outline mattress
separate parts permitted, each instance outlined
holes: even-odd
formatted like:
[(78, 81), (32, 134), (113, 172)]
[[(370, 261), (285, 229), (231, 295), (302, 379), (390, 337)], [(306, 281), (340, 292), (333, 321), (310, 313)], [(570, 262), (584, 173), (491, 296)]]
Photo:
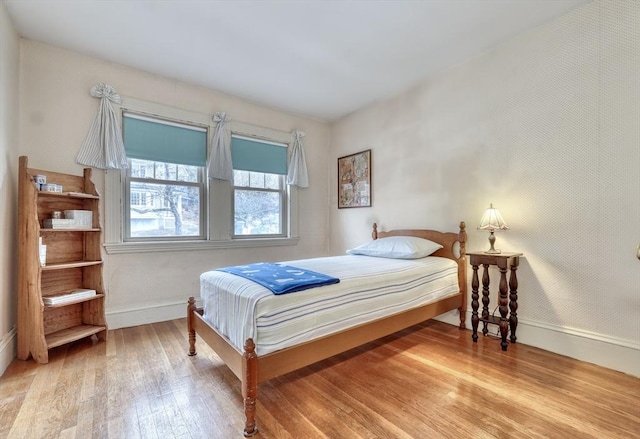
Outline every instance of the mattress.
[(203, 273), (200, 277), (204, 319), (230, 341), (241, 352), (246, 339), (253, 338), (259, 356), (302, 343), (386, 316), (431, 303), (459, 293), (457, 263), (450, 259), (432, 256), (414, 260), (389, 259), (355, 255), (341, 256), (289, 261), (284, 264), (322, 273), (339, 278), (340, 283), (282, 295), (275, 295), (263, 286), (233, 274), (213, 270)]

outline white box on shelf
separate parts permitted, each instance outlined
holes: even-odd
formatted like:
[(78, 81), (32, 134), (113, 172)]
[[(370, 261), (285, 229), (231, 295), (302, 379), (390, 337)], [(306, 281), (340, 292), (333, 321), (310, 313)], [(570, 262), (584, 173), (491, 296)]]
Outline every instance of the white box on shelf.
[(85, 227), (90, 228), (92, 227), (92, 211), (88, 210), (64, 210), (65, 219), (73, 219), (77, 221), (77, 225), (81, 227)]
[(80, 227), (78, 223), (75, 219), (43, 219), (43, 228), (62, 229), (74, 229)]

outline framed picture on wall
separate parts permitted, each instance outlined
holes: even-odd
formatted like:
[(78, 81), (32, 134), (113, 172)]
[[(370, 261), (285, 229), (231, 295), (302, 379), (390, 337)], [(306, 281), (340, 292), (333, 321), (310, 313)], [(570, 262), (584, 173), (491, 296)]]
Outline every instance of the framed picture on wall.
[(338, 158), (338, 208), (367, 207), (371, 207), (372, 203), (371, 184), (371, 149)]

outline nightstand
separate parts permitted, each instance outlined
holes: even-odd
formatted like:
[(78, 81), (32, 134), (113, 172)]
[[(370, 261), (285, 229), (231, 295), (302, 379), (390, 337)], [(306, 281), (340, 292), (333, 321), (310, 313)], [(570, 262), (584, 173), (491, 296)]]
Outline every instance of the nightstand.
[[(516, 343), (516, 331), (518, 322), (517, 315), (517, 291), (518, 285), (516, 273), (519, 263), (519, 258), (523, 253), (511, 253), (505, 252), (497, 254), (489, 254), (482, 252), (468, 252), (473, 271), (472, 280), (472, 323), (473, 331), (472, 335), (473, 341), (477, 342), (478, 337), (477, 333), (479, 322), (483, 321), (483, 336), (488, 334), (488, 324), (497, 324), (500, 328), (502, 350), (506, 352), (508, 345), (507, 338), (510, 330), (510, 342)], [(490, 315), (489, 310), (489, 283), (489, 265), (497, 266), (500, 272), (498, 305), (500, 317)], [(479, 301), (479, 284), (478, 269), (481, 264), (483, 266), (482, 283), (482, 299), (483, 307), (481, 316), (478, 315)], [(508, 285), (506, 273), (510, 270)], [(508, 309), (511, 313), (507, 319)], [(506, 295), (509, 288), (509, 296)]]

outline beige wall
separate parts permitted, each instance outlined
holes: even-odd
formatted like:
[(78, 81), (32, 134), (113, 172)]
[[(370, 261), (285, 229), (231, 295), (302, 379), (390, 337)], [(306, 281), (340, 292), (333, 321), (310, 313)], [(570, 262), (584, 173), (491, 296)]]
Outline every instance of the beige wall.
[[(634, 0), (596, 1), (507, 42), (392, 99), (368, 107), (332, 125), (331, 203), (331, 253), (339, 253), (368, 239), (373, 220), (386, 229), (420, 227), (455, 230), (460, 219), (467, 221), (470, 251), (488, 249), (487, 233), (475, 231), (484, 209), (494, 202), (512, 229), (497, 235), (497, 248), (526, 254), (519, 270), (519, 341), (640, 375), (640, 264), (635, 255), (640, 236), (640, 7)], [(373, 208), (337, 210), (336, 157), (368, 148), (373, 150)]]
[(15, 331), (17, 303), (17, 277), (17, 261), (15, 256), (17, 252), (17, 234), (16, 230), (17, 214), (17, 191), (18, 121), (19, 55), (19, 39), (4, 3), (0, 1), (0, 244), (0, 375), (15, 355)]
[(17, 261), (15, 256), (17, 252), (17, 166), (19, 134), (18, 128), (19, 100), (18, 94), (19, 84), (19, 38), (4, 4), (0, 2), (0, 243), (0, 313), (0, 373), (5, 369), (15, 354), (15, 330), (17, 310)]
[[(306, 133), (304, 140), (311, 188), (299, 190), (299, 244), (294, 246), (127, 254), (103, 254), (105, 261), (104, 276), (107, 293), (107, 319), (111, 328), (184, 316), (189, 295), (199, 296), (199, 274), (211, 268), (255, 261), (291, 260), (327, 254), (328, 216), (327, 210), (328, 172), (326, 164), (330, 129), (327, 124), (251, 104), (236, 98), (174, 80), (150, 74), (27, 40), (21, 42), (20, 126), (21, 131), (20, 154), (28, 156), (30, 167), (50, 169), (62, 172), (81, 173), (81, 166), (75, 164), (75, 157), (97, 110), (99, 101), (88, 94), (94, 83), (103, 82), (113, 85), (120, 95), (185, 110), (212, 115), (217, 111), (226, 111), (234, 120), (285, 132), (298, 128)], [(94, 171), (94, 178), (101, 194), (105, 191), (104, 171)], [(104, 225), (104, 202), (102, 207)]]

